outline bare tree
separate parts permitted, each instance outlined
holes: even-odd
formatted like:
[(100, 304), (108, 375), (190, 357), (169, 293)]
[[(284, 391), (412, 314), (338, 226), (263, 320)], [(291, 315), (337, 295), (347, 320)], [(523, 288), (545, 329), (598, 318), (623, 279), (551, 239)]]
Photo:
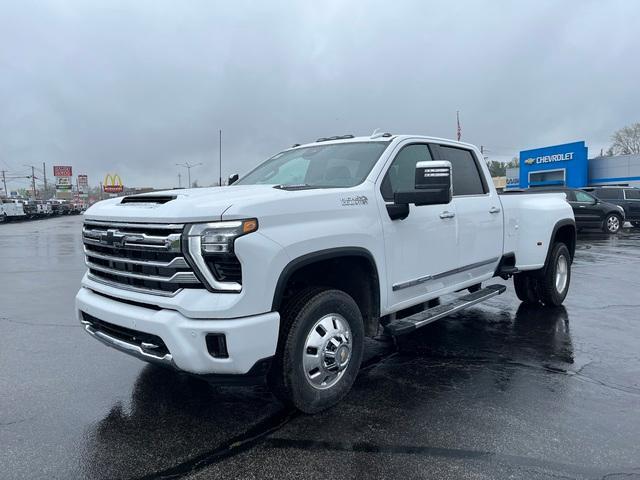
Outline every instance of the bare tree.
[(608, 152), (610, 151), (614, 154), (622, 155), (627, 154), (640, 154), (640, 123), (636, 123), (631, 125), (623, 127), (623, 128), (615, 132), (612, 136), (612, 144)]

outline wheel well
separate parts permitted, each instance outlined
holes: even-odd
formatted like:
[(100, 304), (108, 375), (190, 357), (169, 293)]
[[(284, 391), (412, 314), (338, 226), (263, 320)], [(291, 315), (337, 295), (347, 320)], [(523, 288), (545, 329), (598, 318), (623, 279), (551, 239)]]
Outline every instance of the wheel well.
[(292, 262), (284, 270), (278, 282), (273, 303), (272, 310), (276, 311), (298, 292), (310, 286), (333, 288), (343, 291), (352, 297), (358, 306), (363, 318), (365, 334), (373, 336), (377, 333), (380, 309), (379, 283), (377, 269), (369, 253), (363, 254), (358, 249), (358, 253), (338, 252), (307, 256)]
[(556, 230), (551, 243), (550, 248), (553, 243), (560, 242), (564, 243), (567, 247), (573, 261), (576, 245), (576, 229), (574, 224), (566, 224), (559, 226)]

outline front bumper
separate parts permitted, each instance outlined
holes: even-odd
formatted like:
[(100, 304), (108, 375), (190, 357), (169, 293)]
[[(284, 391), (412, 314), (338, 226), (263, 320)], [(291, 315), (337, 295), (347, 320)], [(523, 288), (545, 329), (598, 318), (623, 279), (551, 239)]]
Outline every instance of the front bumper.
[[(86, 331), (95, 338), (112, 347), (146, 361), (172, 366), (186, 372), (203, 375), (214, 374), (245, 375), (262, 360), (272, 357), (276, 350), (279, 328), (279, 314), (274, 312), (232, 319), (191, 319), (174, 310), (164, 309), (155, 310), (123, 302), (98, 294), (87, 288), (82, 287), (76, 297), (76, 309), (78, 320), (82, 322)], [(83, 313), (117, 326), (160, 337), (169, 352), (157, 356), (133, 343), (122, 340), (92, 327), (83, 317)], [(228, 358), (215, 358), (208, 352), (205, 336), (210, 333), (225, 334)]]

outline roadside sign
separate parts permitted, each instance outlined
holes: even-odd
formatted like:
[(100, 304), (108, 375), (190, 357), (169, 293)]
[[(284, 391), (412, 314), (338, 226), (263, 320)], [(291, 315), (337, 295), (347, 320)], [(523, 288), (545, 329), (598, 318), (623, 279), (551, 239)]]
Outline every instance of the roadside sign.
[(56, 191), (61, 192), (71, 191), (72, 189), (71, 177), (63, 176), (59, 176), (61, 177), (56, 177)]
[(71, 177), (72, 175), (72, 166), (53, 166), (53, 170), (55, 178), (56, 177)]
[(88, 180), (88, 176), (84, 174), (80, 174), (77, 176), (77, 180), (78, 190), (80, 194), (84, 194), (88, 193), (89, 189)]
[(105, 193), (120, 193), (124, 191), (124, 187), (122, 182), (118, 174), (107, 174), (104, 181), (103, 185), (103, 189)]

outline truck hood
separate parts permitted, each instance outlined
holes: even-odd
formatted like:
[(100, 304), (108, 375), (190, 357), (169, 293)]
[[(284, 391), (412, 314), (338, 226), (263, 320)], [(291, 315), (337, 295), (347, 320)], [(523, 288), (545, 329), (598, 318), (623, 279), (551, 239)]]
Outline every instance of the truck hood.
[(366, 194), (369, 187), (366, 182), (360, 186), (351, 188), (285, 189), (276, 188), (272, 185), (246, 185), (162, 191), (124, 197), (113, 198), (96, 203), (85, 212), (85, 217), (90, 220), (122, 222), (174, 223), (192, 223), (250, 217), (277, 217), (284, 218), (290, 215), (311, 214), (315, 212), (325, 212), (330, 215), (340, 212), (344, 213), (345, 206), (372, 205)]
[(85, 213), (85, 217), (92, 220), (167, 223), (175, 222), (184, 223), (220, 220), (224, 212), (233, 205), (244, 205), (265, 202), (270, 203), (279, 199), (290, 199), (292, 195), (299, 192), (284, 191), (276, 188), (272, 185), (248, 185), (172, 190), (147, 193), (133, 196), (113, 198), (98, 202), (89, 208)]

